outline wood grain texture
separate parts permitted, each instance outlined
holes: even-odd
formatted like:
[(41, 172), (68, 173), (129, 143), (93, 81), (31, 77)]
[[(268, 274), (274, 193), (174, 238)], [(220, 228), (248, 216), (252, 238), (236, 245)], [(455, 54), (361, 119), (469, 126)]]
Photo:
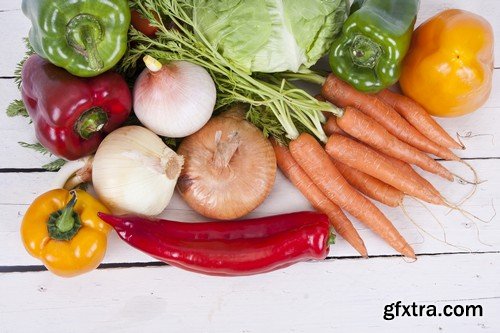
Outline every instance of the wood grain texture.
[[(0, 321), (3, 333), (39, 331), (41, 326), (53, 332), (179, 332), (302, 332), (306, 333), (317, 332), (462, 332), (495, 331), (500, 325), (500, 286), (496, 269), (500, 264), (499, 255), (469, 255), (420, 257), (416, 263), (406, 263), (402, 259), (382, 258), (367, 260), (331, 260), (320, 263), (304, 263), (279, 271), (264, 275), (239, 278), (218, 278), (196, 275), (170, 267), (114, 269), (98, 270), (71, 280), (55, 278), (47, 272), (29, 273), (16, 273), (0, 275), (0, 296), (9, 302), (0, 302)], [(455, 318), (400, 317), (388, 322), (383, 319), (384, 306), (401, 300), (404, 304), (434, 305), (440, 309), (445, 305), (460, 305), (475, 304), (483, 306), (483, 317)]]
[[(479, 231), (479, 239), (474, 224), (460, 213), (433, 206), (430, 211), (442, 222), (449, 242), (463, 246), (458, 248), (444, 244), (427, 235), (422, 236), (399, 209), (382, 209), (421, 255), (415, 264), (406, 263), (362, 225), (355, 223), (372, 256), (387, 256), (363, 260), (340, 238), (332, 248), (330, 261), (305, 263), (265, 275), (231, 279), (200, 276), (167, 266), (157, 267), (151, 258), (127, 246), (114, 235), (110, 236), (108, 252), (104, 262), (107, 267), (123, 266), (128, 268), (100, 269), (75, 279), (61, 279), (41, 270), (40, 262), (25, 253), (19, 238), (19, 224), (28, 205), (35, 197), (51, 187), (55, 174), (44, 172), (26, 172), (53, 159), (19, 147), (17, 141), (35, 142), (33, 130), (26, 119), (10, 119), (0, 112), (0, 241), (0, 332), (27, 332), (49, 330), (55, 332), (98, 332), (109, 331), (132, 332), (147, 330), (154, 332), (314, 332), (455, 332), (500, 331), (500, 215), (487, 224), (475, 221)], [(494, 85), (492, 97), (480, 111), (462, 118), (438, 120), (449, 133), (471, 134), (463, 141), (469, 148), (458, 155), (468, 159), (485, 182), (479, 186), (475, 195), (462, 207), (484, 219), (491, 217), (500, 197), (500, 68), (494, 73)], [(10, 101), (20, 96), (12, 80), (15, 65), (24, 54), (22, 38), (27, 35), (31, 23), (21, 13), (21, 0), (0, 0), (0, 33), (3, 38), (0, 55), (0, 110), (4, 110)], [(382, 320), (384, 305), (398, 301), (436, 306), (478, 304), (484, 306), (484, 317), (450, 318), (405, 317), (387, 321)], [(445, 8), (463, 8), (482, 15), (492, 23), (496, 36), (500, 36), (500, 0), (422, 0), (418, 24)], [(311, 209), (304, 197), (279, 174), (272, 195), (250, 216), (259, 216)], [(407, 200), (406, 205), (415, 222), (432, 235), (442, 237), (442, 230), (428, 211), (414, 201)], [(205, 221), (192, 210), (176, 195), (162, 217), (188, 221)], [(458, 201), (471, 186), (448, 183), (432, 176), (426, 176), (452, 201)], [(444, 162), (446, 166), (461, 174), (471, 176), (464, 167), (455, 163)], [(500, 51), (495, 56), (496, 67), (500, 67)], [(496, 38), (496, 50), (500, 49), (500, 41)]]

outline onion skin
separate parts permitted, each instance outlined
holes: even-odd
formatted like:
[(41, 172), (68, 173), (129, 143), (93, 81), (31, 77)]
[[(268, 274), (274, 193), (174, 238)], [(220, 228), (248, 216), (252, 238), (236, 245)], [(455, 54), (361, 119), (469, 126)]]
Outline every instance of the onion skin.
[(127, 126), (114, 131), (106, 137), (99, 147), (94, 157), (92, 176), (93, 186), (99, 198), (115, 214), (133, 213), (145, 216), (155, 216), (161, 213), (168, 205), (175, 189), (176, 182), (183, 164), (183, 159), (165, 145), (159, 137), (144, 127), (136, 126)]
[[(177, 184), (178, 190), (190, 207), (202, 215), (213, 219), (226, 220), (236, 219), (245, 216), (261, 204), (269, 194), (275, 181), (276, 171), (276, 158), (271, 144), (255, 126), (243, 119), (243, 111), (238, 107), (212, 119), (199, 131), (185, 139), (181, 144), (178, 150), (178, 154), (184, 156), (185, 163)], [(229, 149), (231, 155), (227, 166), (223, 166), (217, 146), (216, 136), (220, 130), (221, 144), (227, 144), (230, 137), (237, 133), (238, 145), (234, 153)]]
[(158, 71), (154, 72), (147, 68), (139, 75), (134, 87), (134, 112), (143, 125), (158, 135), (173, 138), (182, 138), (194, 133), (203, 127), (211, 118), (216, 102), (216, 87), (209, 73), (203, 67), (184, 61), (174, 61), (161, 67)]

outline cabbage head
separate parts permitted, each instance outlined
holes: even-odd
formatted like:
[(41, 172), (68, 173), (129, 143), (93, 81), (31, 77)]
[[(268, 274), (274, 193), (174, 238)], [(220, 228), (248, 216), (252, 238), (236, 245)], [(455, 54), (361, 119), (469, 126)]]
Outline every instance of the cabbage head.
[(264, 72), (269, 73), (287, 71), (297, 72), (302, 66), (309, 67), (316, 63), (329, 49), (333, 40), (339, 33), (348, 15), (349, 0), (192, 0), (193, 8), (193, 20), (196, 26), (212, 45), (218, 48), (224, 57), (247, 72)]

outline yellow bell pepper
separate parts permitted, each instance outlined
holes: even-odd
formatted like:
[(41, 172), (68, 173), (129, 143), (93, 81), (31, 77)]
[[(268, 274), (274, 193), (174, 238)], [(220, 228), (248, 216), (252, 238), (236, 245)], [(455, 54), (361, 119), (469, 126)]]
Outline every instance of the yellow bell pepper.
[(403, 92), (426, 108), (429, 113), (436, 116), (449, 117), (458, 116), (473, 112), (483, 105), (489, 97), (492, 86), (493, 62), (493, 33), (491, 25), (484, 18), (466, 11), (453, 9), (444, 11), (425, 22), (414, 32), (410, 49), (404, 62), (400, 83)]
[(36, 199), (27, 210), (21, 225), (21, 236), (25, 247), (29, 254), (41, 260), (48, 270), (62, 277), (70, 277), (82, 274), (95, 269), (101, 262), (104, 257), (107, 246), (107, 236), (111, 228), (97, 216), (98, 212), (110, 212), (107, 208), (83, 190), (69, 191), (62, 189), (56, 189), (43, 194)]

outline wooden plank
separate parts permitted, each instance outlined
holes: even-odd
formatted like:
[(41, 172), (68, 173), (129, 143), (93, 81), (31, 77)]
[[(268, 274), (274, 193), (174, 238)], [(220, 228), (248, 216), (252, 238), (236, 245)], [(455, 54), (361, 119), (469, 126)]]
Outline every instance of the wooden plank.
[(0, 0), (0, 11), (12, 11), (16, 10), (16, 11), (20, 10), (21, 6), (22, 0)]
[[(32, 332), (48, 326), (53, 332), (91, 332), (112, 331), (129, 332), (166, 330), (170, 332), (400, 332), (410, 328), (410, 332), (475, 332), (483, 328), (493, 332), (500, 331), (500, 286), (498, 282), (500, 255), (495, 254), (457, 255), (423, 257), (411, 265), (398, 258), (380, 258), (372, 260), (333, 260), (321, 263), (304, 263), (264, 275), (238, 278), (222, 278), (208, 277), (182, 271), (172, 267), (140, 268), (98, 270), (84, 276), (71, 279), (60, 279), (46, 272), (30, 273), (14, 273), (0, 275), (0, 296), (9, 302), (0, 302), (0, 320), (3, 332)], [(390, 321), (383, 320), (384, 306), (398, 301), (404, 304), (433, 305), (440, 311), (447, 305), (479, 305), (483, 307), (483, 317), (400, 317)]]
[[(24, 53), (22, 38), (27, 36), (30, 26), (29, 20), (25, 18), (20, 9), (21, 5), (21, 0), (9, 1), (11, 0), (1, 0), (0, 5), (0, 35), (4, 36), (6, 45), (9, 45), (9, 52), (4, 52), (0, 53), (0, 76), (11, 76), (16, 63), (21, 59)], [(497, 0), (483, 0), (479, 1), (463, 0), (443, 0), (439, 1), (431, 0), (422, 0), (417, 24), (427, 19), (442, 10), (450, 8), (457, 8), (469, 10), (483, 16), (492, 24), (496, 36), (500, 36), (500, 25), (494, 23), (500, 15), (500, 6)], [(500, 54), (498, 51), (495, 56), (495, 63), (496, 67), (500, 67)], [(500, 42), (498, 37), (495, 42), (495, 49), (500, 49)]]
[[(415, 226), (410, 222), (401, 209), (392, 209), (379, 206), (418, 253), (482, 252), (500, 250), (500, 216), (496, 216), (490, 223), (472, 222), (456, 211), (448, 214), (448, 209), (443, 207), (429, 207), (432, 214), (419, 204), (411, 200), (405, 200), (407, 212), (417, 224), (433, 236), (443, 239), (443, 231), (432, 215), (433, 213), (444, 227), (448, 242), (458, 247), (450, 246), (425, 234), (421, 235)], [(0, 221), (0, 242), (9, 251), (0, 251), (0, 266), (35, 265), (40, 263), (28, 256), (22, 247), (19, 237), (19, 224), (29, 203), (37, 196), (50, 188), (55, 176), (55, 173), (0, 173), (0, 182), (4, 187), (12, 190), (0, 192)], [(492, 205), (498, 206), (498, 198), (500, 198), (500, 175), (496, 170), (500, 169), (500, 160), (479, 160), (470, 162), (485, 182), (479, 186), (475, 195), (461, 207), (466, 210), (478, 215), (483, 219), (488, 219), (494, 214)], [(249, 216), (252, 217), (265, 216), (295, 211), (310, 210), (309, 204), (291, 184), (279, 174), (272, 192), (268, 199)], [(135, 262), (146, 262), (154, 260), (131, 248), (114, 236), (110, 240), (110, 246), (105, 262), (110, 263)], [(176, 194), (168, 208), (160, 217), (183, 221), (202, 221), (207, 220), (191, 211), (184, 201)], [(370, 255), (391, 255), (396, 253), (361, 224), (355, 223), (368, 248)], [(442, 181), (436, 177), (428, 177), (451, 201), (456, 202), (469, 191), (471, 187)], [(356, 252), (348, 246), (343, 239), (339, 238), (336, 245), (332, 246), (330, 255), (338, 257), (357, 256)], [(447, 162), (453, 171), (465, 174), (465, 169)], [(478, 237), (476, 226), (481, 230)]]
[(32, 23), (24, 16), (21, 10), (21, 0), (16, 0), (12, 1), (8, 0), (2, 0), (0, 3), (0, 35), (5, 46), (4, 50), (0, 54), (0, 77), (13, 76), (16, 64), (22, 59), (25, 53), (23, 38), (27, 37)]

